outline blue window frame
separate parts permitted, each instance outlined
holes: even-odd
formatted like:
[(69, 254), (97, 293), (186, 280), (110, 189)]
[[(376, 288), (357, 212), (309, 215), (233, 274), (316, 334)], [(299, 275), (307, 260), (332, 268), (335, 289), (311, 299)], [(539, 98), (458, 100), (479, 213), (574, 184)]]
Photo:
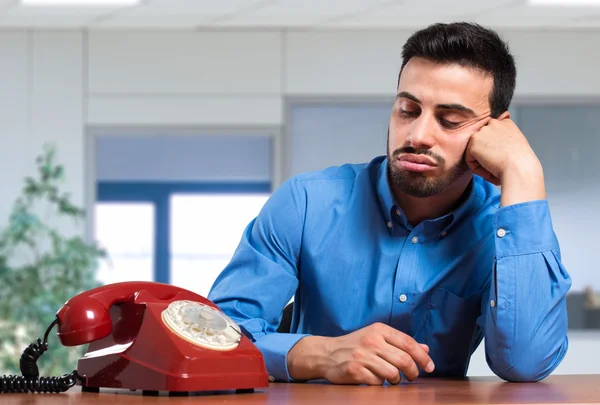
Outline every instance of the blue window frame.
[(170, 242), (170, 202), (172, 194), (232, 193), (271, 193), (271, 184), (266, 182), (245, 183), (201, 183), (151, 182), (112, 182), (105, 181), (97, 183), (97, 202), (145, 202), (154, 203), (155, 209), (154, 270), (154, 281), (170, 284), (171, 278), (169, 250)]

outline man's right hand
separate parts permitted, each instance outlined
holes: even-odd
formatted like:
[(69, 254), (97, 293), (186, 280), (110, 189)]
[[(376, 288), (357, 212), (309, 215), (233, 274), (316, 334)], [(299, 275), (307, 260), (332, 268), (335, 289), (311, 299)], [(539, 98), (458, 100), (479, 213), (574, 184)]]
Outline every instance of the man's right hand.
[(401, 380), (400, 372), (410, 381), (415, 380), (419, 374), (418, 366), (428, 373), (433, 372), (434, 364), (428, 354), (429, 350), (428, 346), (418, 343), (411, 337), (387, 325), (381, 323), (377, 323), (343, 336), (334, 338), (315, 336), (308, 336), (297, 342), (288, 353), (287, 360), (289, 374), (295, 381), (303, 381), (317, 379), (325, 379), (335, 384), (359, 384), (380, 385), (387, 381), (393, 384), (398, 384)]

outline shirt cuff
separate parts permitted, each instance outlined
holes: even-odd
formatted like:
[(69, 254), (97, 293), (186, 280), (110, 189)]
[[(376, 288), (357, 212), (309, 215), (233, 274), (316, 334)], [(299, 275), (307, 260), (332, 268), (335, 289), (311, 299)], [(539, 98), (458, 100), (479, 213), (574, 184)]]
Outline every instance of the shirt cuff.
[(270, 381), (275, 381), (288, 382), (293, 381), (289, 374), (287, 363), (287, 355), (289, 351), (300, 339), (311, 335), (305, 334), (272, 333), (263, 336), (257, 339), (255, 344), (262, 353), (264, 358)]
[(547, 200), (536, 200), (512, 205), (500, 208), (495, 214), (493, 222), (494, 226), (496, 254), (497, 259), (509, 256), (538, 253), (544, 251), (559, 249), (558, 241), (554, 232), (549, 207)]

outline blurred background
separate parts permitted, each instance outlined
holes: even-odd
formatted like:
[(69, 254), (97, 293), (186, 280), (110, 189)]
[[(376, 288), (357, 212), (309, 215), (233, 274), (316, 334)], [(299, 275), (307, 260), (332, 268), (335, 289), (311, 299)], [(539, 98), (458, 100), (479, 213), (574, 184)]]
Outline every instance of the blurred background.
[[(244, 229), (276, 187), (292, 175), (347, 162), (364, 162), (385, 153), (386, 130), (396, 87), (402, 45), (412, 32), (434, 22), (474, 21), (497, 29), (509, 43), (518, 64), (518, 83), (511, 113), (544, 165), (549, 202), (565, 265), (574, 280), (569, 300), (570, 350), (556, 373), (600, 373), (600, 310), (595, 290), (600, 289), (600, 277), (595, 260), (600, 222), (597, 210), (600, 193), (600, 74), (600, 1), (443, 0), (122, 0), (0, 0), (0, 230), (0, 288), (3, 367), (17, 373), (21, 346), (41, 335), (62, 303), (78, 291), (103, 283), (131, 280), (148, 280), (175, 284), (206, 296), (214, 279), (230, 259)], [(490, 375), (481, 345), (470, 364), (469, 375)], [(76, 364), (65, 356), (45, 365), (49, 371), (69, 372)]]

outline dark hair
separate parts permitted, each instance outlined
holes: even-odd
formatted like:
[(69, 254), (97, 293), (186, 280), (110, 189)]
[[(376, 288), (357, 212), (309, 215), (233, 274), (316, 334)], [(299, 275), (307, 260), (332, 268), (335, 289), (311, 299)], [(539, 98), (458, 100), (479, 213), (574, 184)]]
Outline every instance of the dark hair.
[(457, 22), (445, 24), (437, 23), (416, 32), (407, 40), (402, 50), (402, 65), (398, 79), (399, 84), (401, 74), (407, 62), (414, 57), (421, 57), (439, 63), (456, 63), (464, 66), (477, 68), (493, 76), (493, 87), (489, 99), (492, 117), (496, 118), (509, 108), (516, 84), (516, 68), (514, 59), (509, 50), (508, 46), (495, 31), (473, 23)]

